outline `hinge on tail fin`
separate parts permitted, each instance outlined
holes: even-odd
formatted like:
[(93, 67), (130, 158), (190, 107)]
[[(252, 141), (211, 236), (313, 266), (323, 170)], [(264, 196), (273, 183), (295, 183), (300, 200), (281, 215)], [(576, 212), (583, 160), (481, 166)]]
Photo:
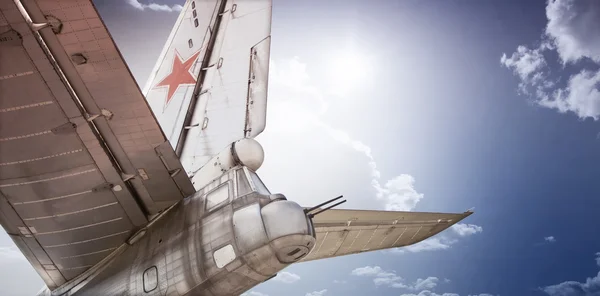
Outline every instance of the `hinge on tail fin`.
[[(304, 209), (305, 215), (306, 213), (309, 218), (312, 218), (317, 215), (335, 207), (342, 204), (346, 202), (348, 200), (343, 200), (327, 207), (322, 209), (319, 208), (326, 205), (343, 198), (343, 194), (337, 197), (324, 202), (316, 206), (306, 209)], [(317, 210), (318, 208), (318, 211), (311, 213), (312, 211)]]

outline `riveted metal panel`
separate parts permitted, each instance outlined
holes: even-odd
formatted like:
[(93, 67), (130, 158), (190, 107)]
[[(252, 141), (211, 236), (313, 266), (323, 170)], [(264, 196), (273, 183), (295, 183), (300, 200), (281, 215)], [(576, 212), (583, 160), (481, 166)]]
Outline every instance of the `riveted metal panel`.
[[(270, 46), (272, 4), (270, 0), (255, 0), (253, 1), (227, 1), (222, 13), (210, 58), (205, 64), (205, 70), (200, 72), (193, 98), (196, 102), (189, 111), (189, 126), (194, 128), (184, 130), (177, 146), (177, 151), (181, 150), (181, 160), (188, 174), (193, 174), (199, 169), (214, 155), (236, 140), (257, 135), (263, 130), (266, 110), (266, 92)], [(245, 131), (250, 128), (254, 131)]]
[[(13, 41), (0, 43), (0, 185), (1, 223), (52, 290), (88, 270), (125, 242), (135, 229), (147, 223), (147, 217), (181, 199), (193, 187), (187, 178), (172, 179), (176, 170), (183, 167), (171, 156), (164, 162), (160, 156), (169, 154), (168, 145), (158, 152), (154, 149), (167, 141), (91, 2), (86, 0), (40, 1), (26, 0), (20, 1), (0, 0), (0, 35)], [(36, 31), (31, 29), (31, 22), (51, 24)]]
[(233, 224), (236, 242), (241, 253), (244, 254), (261, 246), (269, 242), (266, 233), (263, 223), (259, 204), (253, 204), (237, 210), (233, 213)]
[(407, 246), (421, 241), (442, 231), (470, 215), (471, 212), (460, 214), (406, 212), (386, 211), (340, 210), (334, 209), (322, 213), (313, 218), (317, 241), (310, 254), (301, 261), (307, 261), (383, 249)]

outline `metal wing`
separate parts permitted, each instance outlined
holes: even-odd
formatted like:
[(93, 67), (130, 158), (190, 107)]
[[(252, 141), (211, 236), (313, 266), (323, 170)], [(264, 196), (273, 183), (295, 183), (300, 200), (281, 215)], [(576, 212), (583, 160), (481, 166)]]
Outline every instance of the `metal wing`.
[[(247, 137), (255, 137), (265, 129), (266, 113), (267, 85), (269, 65), (271, 20), (271, 0), (206, 0), (204, 1), (187, 1), (145, 89), (149, 103), (176, 150), (188, 174), (192, 176), (212, 157), (234, 141)], [(188, 74), (193, 74), (195, 85), (188, 79)], [(174, 76), (175, 72), (184, 74)]]
[(384, 211), (332, 209), (317, 215), (313, 219), (317, 239), (314, 249), (301, 261), (308, 261), (378, 250), (405, 246), (417, 243), (439, 233), (473, 213), (467, 212), (460, 214)]
[(50, 288), (55, 288), (77, 277), (101, 260), (126, 241), (130, 235), (156, 213), (194, 192), (192, 184), (182, 171), (182, 167), (156, 121), (95, 8), (90, 0), (15, 0), (0, 0), (0, 223)]

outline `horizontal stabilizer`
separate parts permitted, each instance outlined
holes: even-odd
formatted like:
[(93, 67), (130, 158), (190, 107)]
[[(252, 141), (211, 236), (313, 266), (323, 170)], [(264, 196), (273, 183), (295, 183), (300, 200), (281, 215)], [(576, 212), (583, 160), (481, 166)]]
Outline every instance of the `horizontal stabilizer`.
[(468, 211), (460, 214), (413, 212), (360, 210), (332, 209), (321, 213), (313, 218), (313, 222), (317, 239), (315, 246), (311, 252), (301, 261), (307, 261), (385, 249), (407, 246), (424, 240), (437, 234), (472, 214)]

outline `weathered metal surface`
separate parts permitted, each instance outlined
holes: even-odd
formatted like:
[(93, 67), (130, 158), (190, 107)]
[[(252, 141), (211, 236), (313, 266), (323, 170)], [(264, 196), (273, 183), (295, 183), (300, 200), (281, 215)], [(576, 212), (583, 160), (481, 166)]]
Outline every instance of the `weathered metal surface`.
[(185, 124), (190, 125), (186, 120), (188, 110), (193, 107), (195, 100), (193, 93), (203, 66), (208, 63), (216, 35), (215, 30), (219, 23), (219, 13), (224, 4), (223, 0), (197, 0), (193, 1), (186, 1), (180, 14), (151, 73), (143, 91), (148, 103), (151, 107), (172, 146), (176, 147)]
[[(148, 222), (148, 218), (194, 192), (189, 178), (173, 178), (171, 171), (183, 168), (177, 159), (160, 157), (174, 154), (172, 148), (161, 146), (166, 140), (93, 5), (90, 0), (0, 0), (0, 222), (49, 287), (55, 288), (75, 278), (99, 262), (125, 241), (135, 230)], [(85, 64), (81, 58), (72, 60), (72, 56), (85, 57)], [(121, 177), (132, 175), (127, 181)], [(155, 151), (160, 146), (162, 153)]]
[[(173, 131), (169, 138), (178, 153), (188, 175), (193, 175), (213, 157), (231, 143), (245, 137), (253, 138), (264, 130), (266, 119), (268, 71), (269, 67), (272, 0), (224, 0), (222, 1), (195, 1), (197, 7), (208, 5), (204, 12), (199, 8), (194, 9), (201, 15), (218, 12), (208, 17), (206, 23), (211, 29), (206, 35), (191, 33), (198, 29), (192, 25), (188, 25), (186, 21), (193, 23), (193, 17), (180, 19), (181, 25), (167, 44), (163, 59), (158, 61), (156, 76), (151, 77), (147, 87), (147, 98), (162, 125), (165, 121), (165, 130)], [(164, 104), (171, 91), (165, 91), (160, 80), (174, 72), (173, 56), (175, 51), (182, 52), (182, 65), (195, 58), (187, 43), (190, 36), (198, 36), (202, 41), (203, 47), (190, 71), (196, 76), (195, 84), (174, 82), (168, 88), (178, 87), (178, 91), (174, 93), (168, 104)], [(195, 10), (191, 8), (193, 1), (188, 1), (184, 7), (187, 15)], [(194, 41), (194, 46), (201, 43)]]
[(220, 177), (225, 172), (237, 165), (244, 165), (255, 171), (262, 165), (264, 158), (264, 151), (261, 145), (256, 140), (249, 138), (245, 138), (238, 141), (236, 141), (227, 146), (221, 151), (213, 156), (205, 166), (204, 166), (191, 177), (192, 183), (196, 189), (202, 188), (216, 178)]
[[(131, 246), (123, 245), (119, 255), (114, 257), (95, 273), (88, 275), (88, 280), (78, 285), (73, 285), (68, 289), (54, 290), (54, 295), (68, 294), (85, 295), (238, 295), (269, 278), (299, 258), (285, 262), (277, 258), (279, 253), (287, 253), (299, 247), (311, 248), (314, 244), (314, 235), (302, 208), (293, 202), (282, 200), (272, 200), (270, 196), (252, 192), (240, 196), (236, 188), (238, 180), (249, 178), (247, 169), (238, 167), (229, 171), (192, 196), (183, 200), (148, 226), (143, 237)], [(244, 221), (256, 220), (253, 232), (257, 235), (250, 244), (246, 233), (236, 232), (234, 223), (236, 215)], [(215, 188), (226, 186), (229, 192), (227, 202), (210, 207), (206, 202)], [(299, 218), (293, 223), (280, 224), (290, 216)], [(276, 233), (268, 233), (266, 229), (278, 229)], [(38, 295), (50, 295), (51, 291), (44, 291)], [(236, 178), (237, 173), (241, 174), (241, 178)]]
[(472, 211), (458, 214), (382, 211), (332, 209), (319, 214), (313, 218), (317, 241), (316, 246), (309, 255), (301, 260), (307, 261), (377, 250), (401, 247), (417, 243), (442, 231), (470, 215)]

